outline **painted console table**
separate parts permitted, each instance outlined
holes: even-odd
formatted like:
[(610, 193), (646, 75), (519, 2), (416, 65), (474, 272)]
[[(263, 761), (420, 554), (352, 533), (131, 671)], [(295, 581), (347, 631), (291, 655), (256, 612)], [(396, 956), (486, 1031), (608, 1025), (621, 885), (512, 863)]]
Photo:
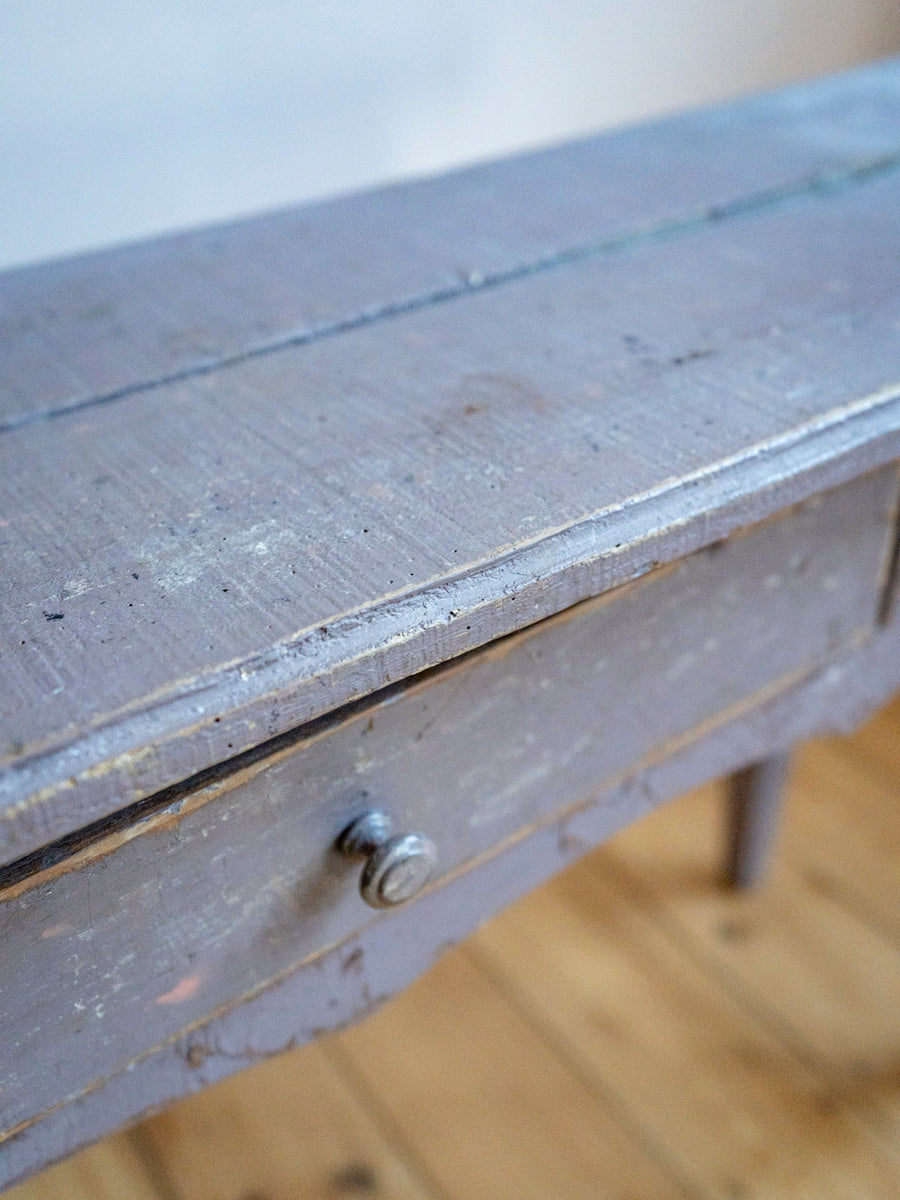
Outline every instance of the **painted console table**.
[(3, 544), (0, 845), (0, 1181), (8, 1183), (137, 1116), (256, 1060), (363, 1016), (484, 918), (641, 813), (713, 775), (735, 773), (735, 874), (758, 859), (762, 804), (773, 796), (790, 744), (825, 729), (850, 727), (900, 685), (900, 627), (895, 608), (900, 437), (900, 63), (885, 63), (833, 80), (450, 175), (0, 276), (0, 538)]

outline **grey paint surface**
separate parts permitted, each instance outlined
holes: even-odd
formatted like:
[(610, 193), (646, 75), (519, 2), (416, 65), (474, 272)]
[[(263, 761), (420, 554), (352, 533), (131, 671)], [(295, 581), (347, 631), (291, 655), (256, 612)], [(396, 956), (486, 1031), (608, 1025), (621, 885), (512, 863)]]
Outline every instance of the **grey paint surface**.
[[(854, 481), (748, 533), (497, 644), (293, 747), (212, 785), (32, 881), (10, 888), (0, 906), (0, 934), (5, 958), (22, 966), (0, 979), (0, 1001), (11, 1036), (0, 1046), (1, 1110), (5, 1134), (33, 1121), (65, 1096), (79, 1095), (172, 1036), (365, 929), (373, 919), (355, 891), (359, 867), (334, 853), (338, 833), (370, 806), (388, 810), (398, 830), (422, 831), (438, 844), (440, 880), (449, 878), (653, 757), (665, 757), (700, 728), (818, 671), (831, 657), (872, 635), (898, 488), (891, 469)], [(56, 1071), (36, 1075), (32, 1066), (48, 1045), (54, 1047)]]
[[(624, 239), (509, 271), (342, 324), (329, 335), (206, 367), (196, 362), (180, 382), (148, 379), (125, 395), (7, 428), (0, 437), (7, 619), (0, 701), (5, 749), (0, 787), (1, 863), (123, 809), (130, 823), (40, 876), (22, 879), (4, 892), (4, 1178), (11, 1179), (136, 1114), (283, 1045), (353, 1018), (413, 977), (440, 947), (549, 872), (570, 853), (693, 783), (781, 750), (816, 729), (858, 717), (900, 683), (896, 614), (897, 475), (889, 463), (900, 454), (900, 313), (897, 163), (848, 168), (884, 155), (882, 115), (896, 110), (900, 76), (890, 67), (820, 89), (617, 139), (584, 147), (501, 168), (543, 181), (553, 229), (578, 224), (551, 197), (589, 195), (597, 160), (621, 183)], [(404, 912), (370, 922), (350, 871), (327, 847), (370, 797), (440, 841), (440, 884)], [(160, 363), (152, 329), (157, 262), (183, 243), (73, 265), (130, 277), (134, 306), (89, 344), (64, 331), (54, 371), (109, 361)], [(701, 180), (699, 215), (643, 229), (642, 154), (654, 137), (677, 146), (672, 176)], [(743, 120), (757, 183), (783, 152), (799, 183), (736, 191), (722, 208), (708, 199), (732, 173)], [(216, 765), (222, 775), (140, 822), (124, 807)], [(809, 180), (809, 146), (847, 138), (837, 178)], [(405, 679), (374, 708), (327, 720), (343, 704)], [(228, 760), (283, 733), (300, 740), (263, 760)], [(760, 116), (769, 104), (798, 113), (793, 132), (772, 132)], [(20, 381), (42, 336), (26, 325), (18, 330)], [(453, 217), (434, 245), (465, 237), (450, 181), (443, 185)], [(420, 260), (413, 240), (384, 254), (390, 269)], [(58, 1060), (59, 1079), (33, 1073), (38, 1052)], [(238, 237), (228, 271), (254, 273)], [(39, 407), (56, 394), (39, 371), (33, 376)], [(700, 131), (696, 160), (684, 160), (684, 131)], [(245, 316), (221, 325), (225, 339), (248, 332)], [(361, 227), (386, 197), (359, 200)], [(195, 282), (174, 265), (189, 308)], [(65, 276), (30, 278), (67, 293)], [(321, 267), (325, 300), (342, 307)]]
[[(8, 431), (0, 439), (9, 639), (2, 678), (3, 774), (0, 783), (0, 855), (8, 860), (355, 698), (509, 633), (900, 453), (900, 306), (896, 254), (899, 174), (886, 168), (774, 200), (751, 187), (716, 216), (721, 173), (730, 174), (742, 136), (767, 148), (752, 168), (784, 157), (804, 180), (810, 147), (841, 145), (849, 161), (885, 153), (900, 75), (890, 66), (800, 94), (688, 120), (677, 136), (698, 143), (690, 160), (680, 142), (668, 165), (674, 177), (700, 180), (708, 201), (669, 233), (644, 234), (646, 138), (664, 155), (672, 130), (621, 136), (502, 168), (528, 177), (552, 211), (528, 208), (529, 228), (547, 218), (556, 254), (575, 220), (553, 211), (557, 195), (584, 206), (599, 172), (621, 188), (615, 228), (637, 233), (628, 243), (524, 273), (300, 345)], [(449, 230), (434, 206), (433, 245), (459, 249), (460, 230), (485, 228), (453, 200), (459, 180), (426, 186), (448, 197)], [(140, 331), (155, 327), (141, 305), (165, 276), (148, 266), (130, 282)], [(104, 342), (72, 338), (57, 358), (71, 364)], [(420, 259), (416, 240), (381, 254), (389, 266)], [(339, 260), (315, 270), (325, 289), (351, 276)], [(768, 105), (795, 115), (771, 136), (762, 117)], [(265, 269), (238, 253), (229, 271)], [(114, 276), (122, 260), (112, 255), (101, 266)]]
[(886, 62), (826, 81), (431, 179), (95, 254), (0, 275), (0, 426), (46, 411), (52, 411), (281, 342), (340, 328), (432, 297), (602, 243), (784, 190), (789, 192), (893, 156), (900, 150), (899, 64)]
[(635, 7), (585, 0), (478, 0), (331, 0), (327, 5), (270, 0), (250, 13), (239, 0), (156, 0), (152, 7), (107, 0), (41, 0), (5, 0), (0, 9), (0, 43), (4, 48), (0, 96), (0, 263), (24, 263), (201, 224), (510, 153), (803, 78), (812, 78), (900, 50), (900, 13), (894, 0), (816, 0), (816, 4), (784, 4), (782, 0), (647, 0)]
[(663, 756), (652, 755), (607, 788), (596, 791), (475, 865), (475, 871), (456, 874), (411, 904), (377, 920), (352, 937), (243, 996), (210, 1019), (189, 1027), (20, 1131), (0, 1149), (0, 1186), (10, 1183), (108, 1132), (111, 1127), (208, 1085), (244, 1067), (362, 1018), (424, 971), (436, 957), (482, 921), (593, 846), (659, 804), (699, 784), (789, 746), (797, 740), (828, 731), (851, 729), (897, 688), (900, 659), (900, 623), (895, 621), (849, 651), (835, 653), (827, 663), (781, 689), (699, 728)]

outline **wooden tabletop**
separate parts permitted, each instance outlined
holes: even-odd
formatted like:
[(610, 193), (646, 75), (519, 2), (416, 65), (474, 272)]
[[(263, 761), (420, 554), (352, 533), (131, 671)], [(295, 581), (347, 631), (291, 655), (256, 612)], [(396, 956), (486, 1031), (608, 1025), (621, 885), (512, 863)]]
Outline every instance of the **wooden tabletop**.
[(0, 863), (7, 862), (328, 711), (614, 586), (900, 454), (900, 61), (807, 87), (449, 176), (0, 277), (0, 534), (4, 551)]

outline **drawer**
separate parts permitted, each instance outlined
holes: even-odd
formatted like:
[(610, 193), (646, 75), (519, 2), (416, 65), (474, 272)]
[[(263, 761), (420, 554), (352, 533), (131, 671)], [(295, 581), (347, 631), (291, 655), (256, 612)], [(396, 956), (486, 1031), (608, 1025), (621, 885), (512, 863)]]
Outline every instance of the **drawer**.
[(393, 919), (366, 906), (357, 891), (359, 867), (336, 852), (334, 841), (351, 820), (371, 807), (386, 810), (399, 831), (419, 831), (434, 840), (439, 858), (431, 891), (576, 805), (598, 789), (672, 752), (742, 708), (792, 685), (868, 634), (877, 612), (895, 485), (893, 471), (881, 471), (806, 503), (775, 519), (420, 677), (303, 731), (131, 825), (97, 841), (58, 866), (6, 887), (0, 905), (4, 968), (0, 982), (0, 1110), (6, 1135), (29, 1126), (44, 1112), (131, 1068), (158, 1047), (356, 935), (371, 922)]

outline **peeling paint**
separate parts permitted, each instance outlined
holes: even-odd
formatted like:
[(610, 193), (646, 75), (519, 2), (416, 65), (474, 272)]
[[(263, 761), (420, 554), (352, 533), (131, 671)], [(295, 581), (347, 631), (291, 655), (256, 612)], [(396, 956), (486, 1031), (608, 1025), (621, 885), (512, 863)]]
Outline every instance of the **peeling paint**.
[(74, 930), (74, 926), (66, 922), (61, 922), (43, 930), (41, 934), (41, 938), (53, 938)]
[(201, 976), (195, 975), (183, 979), (168, 992), (155, 998), (154, 1004), (165, 1005), (182, 1003), (194, 997), (200, 989), (201, 983)]

